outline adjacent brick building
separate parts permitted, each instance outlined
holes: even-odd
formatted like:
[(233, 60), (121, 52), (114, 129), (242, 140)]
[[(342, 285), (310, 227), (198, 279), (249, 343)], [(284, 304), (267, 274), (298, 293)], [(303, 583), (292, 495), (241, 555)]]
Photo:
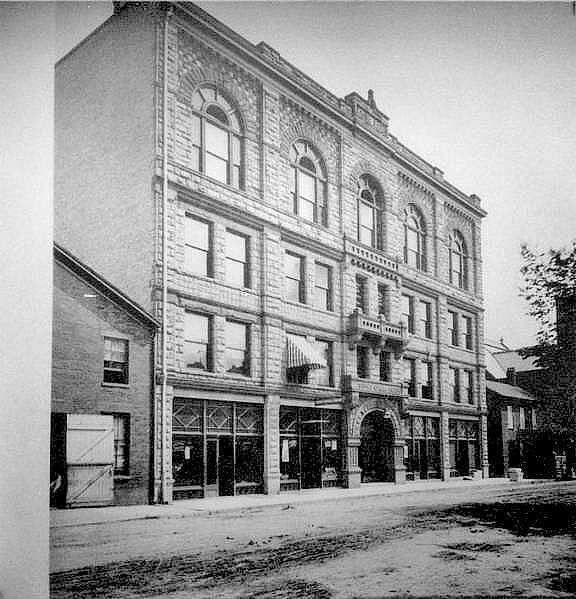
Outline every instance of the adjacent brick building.
[(444, 179), (442, 171), (416, 155), (389, 133), (388, 117), (379, 110), (372, 93), (335, 97), (263, 43), (252, 45), (191, 3), (141, 6), (118, 2), (113, 17), (58, 63), (56, 73), (56, 238), (163, 321), (156, 370), (154, 500), (217, 494), (278, 491), (369, 482), (488, 474), (487, 456), (480, 225), (484, 213), (476, 196), (462, 193)]
[(152, 493), (150, 471), (152, 456), (153, 346), (157, 323), (149, 314), (62, 247), (56, 246), (54, 252), (53, 342), (51, 456), (52, 504), (60, 506), (149, 503)]

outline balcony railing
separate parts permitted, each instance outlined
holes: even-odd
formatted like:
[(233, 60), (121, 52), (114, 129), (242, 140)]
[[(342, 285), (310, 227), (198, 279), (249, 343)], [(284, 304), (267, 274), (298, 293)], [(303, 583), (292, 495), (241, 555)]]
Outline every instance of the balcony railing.
[(356, 344), (362, 340), (367, 341), (376, 350), (388, 348), (400, 353), (404, 350), (408, 340), (407, 334), (403, 324), (393, 324), (387, 321), (383, 315), (376, 317), (368, 316), (357, 310), (350, 317), (348, 336), (350, 349), (353, 349)]

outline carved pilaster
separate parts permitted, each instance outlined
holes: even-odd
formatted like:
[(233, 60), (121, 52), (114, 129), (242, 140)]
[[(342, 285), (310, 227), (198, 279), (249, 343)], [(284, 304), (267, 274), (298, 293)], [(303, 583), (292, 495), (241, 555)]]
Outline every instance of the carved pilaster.
[(348, 488), (359, 488), (361, 481), (361, 470), (358, 464), (358, 457), (360, 442), (360, 438), (347, 438), (346, 455), (345, 481)]
[(404, 463), (405, 447), (405, 442), (403, 439), (402, 441), (396, 440), (394, 443), (394, 479), (397, 484), (406, 482), (406, 467)]
[(264, 484), (265, 492), (270, 495), (278, 494), (280, 489), (279, 449), (280, 445), (279, 424), (279, 416), (280, 400), (279, 396), (274, 395), (270, 395), (265, 398), (264, 407)]

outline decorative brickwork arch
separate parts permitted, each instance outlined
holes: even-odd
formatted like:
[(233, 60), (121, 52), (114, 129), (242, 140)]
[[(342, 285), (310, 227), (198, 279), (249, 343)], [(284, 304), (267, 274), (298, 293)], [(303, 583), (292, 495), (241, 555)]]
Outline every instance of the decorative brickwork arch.
[(369, 398), (363, 402), (358, 408), (353, 409), (349, 419), (349, 436), (353, 438), (359, 438), (362, 423), (365, 417), (372, 411), (379, 411), (384, 412), (385, 416), (391, 420), (394, 430), (395, 439), (403, 438), (399, 414), (396, 407), (388, 400), (381, 398)]

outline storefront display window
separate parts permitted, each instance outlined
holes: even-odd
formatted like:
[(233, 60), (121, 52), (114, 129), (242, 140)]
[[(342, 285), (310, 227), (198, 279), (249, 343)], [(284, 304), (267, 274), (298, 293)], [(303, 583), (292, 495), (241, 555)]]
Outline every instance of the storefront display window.
[(478, 423), (474, 421), (459, 420), (451, 419), (449, 422), (449, 446), (450, 468), (450, 476), (455, 477), (472, 475), (475, 470), (479, 469), (478, 428)]
[(288, 407), (280, 407), (280, 456), (281, 490), (335, 486), (340, 483), (341, 473), (341, 445), (340, 441), (341, 413), (337, 411)]
[(408, 480), (429, 479), (433, 479), (440, 478), (440, 447), (439, 418), (434, 417), (416, 416), (412, 416), (410, 423), (410, 436), (406, 439), (407, 453), (407, 458), (406, 463)]
[(174, 398), (172, 428), (173, 428), (172, 455), (175, 498), (200, 497), (210, 495), (231, 495), (261, 492), (263, 480), (263, 414), (261, 405), (242, 404)]

